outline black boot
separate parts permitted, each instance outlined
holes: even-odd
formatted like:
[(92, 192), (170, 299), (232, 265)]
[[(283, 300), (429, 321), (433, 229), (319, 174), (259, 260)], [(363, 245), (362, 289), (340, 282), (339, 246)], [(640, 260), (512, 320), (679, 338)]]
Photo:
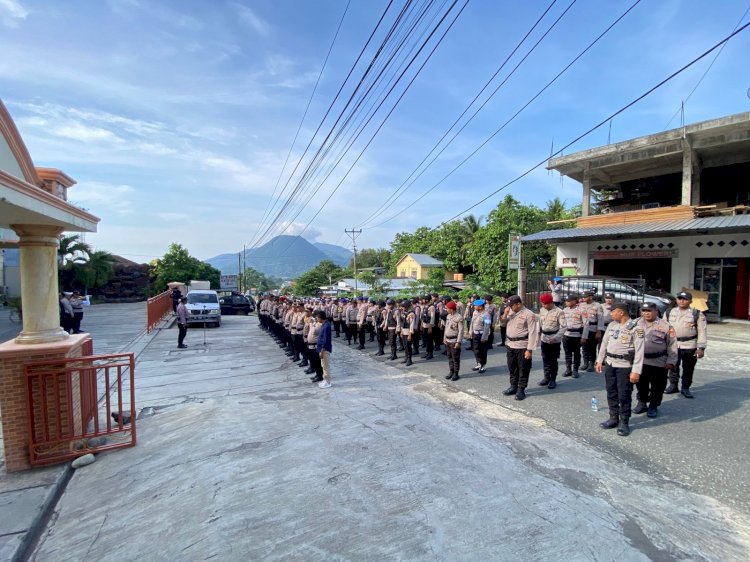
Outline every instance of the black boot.
[(316, 375), (309, 380), (314, 383), (319, 382), (323, 380), (323, 377), (319, 375)]
[(685, 387), (683, 387), (681, 391), (681, 393), (684, 397), (689, 399), (693, 399), (694, 397), (690, 391), (689, 388)]
[(302, 362), (297, 365), (300, 367), (308, 367), (309, 365), (309, 363), (307, 359), (305, 358)]
[(432, 353), (430, 353), (423, 358), (426, 360), (430, 360), (434, 358)]
[(621, 417), (617, 430), (617, 434), (620, 436), (628, 436), (630, 433), (629, 422), (629, 418), (625, 417)]
[(573, 378), (579, 378), (579, 376), (580, 376), (578, 367), (574, 367), (572, 375)]
[(669, 386), (665, 389), (664, 394), (673, 394), (677, 393), (678, 389), (677, 384), (675, 383), (670, 382)]
[(641, 414), (646, 412), (648, 408), (647, 409), (647, 405), (644, 402), (638, 401), (635, 407), (632, 411), (633, 414)]
[(520, 401), (524, 400), (526, 396), (525, 393), (525, 389), (521, 388), (519, 388), (516, 393), (515, 398), (515, 400)]
[(570, 364), (566, 364), (566, 370), (563, 374), (563, 377), (571, 377), (572, 375), (571, 365)]
[(506, 396), (514, 395), (518, 392), (518, 387), (514, 386), (510, 386), (505, 390), (501, 393)]
[(454, 373), (453, 371), (449, 371), (451, 372), (445, 376), (445, 379), (451, 380), (454, 375)]
[(451, 379), (451, 381), (456, 381), (460, 379), (460, 377), (458, 373), (455, 373)]
[(314, 369), (309, 368), (304, 371), (305, 374), (312, 374), (314, 371)]
[(600, 423), (600, 427), (604, 429), (612, 429), (619, 426), (619, 415), (610, 415), (610, 418), (606, 421)]
[(556, 376), (551, 378), (548, 384), (548, 389), (555, 389), (557, 385), (556, 382)]
[(543, 379), (539, 381), (538, 385), (541, 386), (546, 386), (548, 385), (550, 381), (549, 377), (548, 377), (545, 375)]
[(405, 366), (407, 367), (413, 365), (411, 358), (410, 358), (406, 361)]

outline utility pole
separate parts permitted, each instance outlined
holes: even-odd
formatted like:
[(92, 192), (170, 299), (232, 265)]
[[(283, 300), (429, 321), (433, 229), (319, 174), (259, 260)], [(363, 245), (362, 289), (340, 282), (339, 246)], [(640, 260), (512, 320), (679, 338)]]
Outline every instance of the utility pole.
[(350, 236), (352, 240), (353, 254), (354, 277), (355, 287), (355, 294), (358, 290), (357, 272), (356, 251), (356, 238), (362, 233), (362, 229), (350, 229), (352, 230), (345, 229), (345, 233)]
[(242, 278), (242, 283), (244, 291), (245, 292), (242, 293), (247, 292), (248, 288), (246, 282), (245, 273), (246, 275), (246, 246), (247, 245), (243, 244), (243, 257)]

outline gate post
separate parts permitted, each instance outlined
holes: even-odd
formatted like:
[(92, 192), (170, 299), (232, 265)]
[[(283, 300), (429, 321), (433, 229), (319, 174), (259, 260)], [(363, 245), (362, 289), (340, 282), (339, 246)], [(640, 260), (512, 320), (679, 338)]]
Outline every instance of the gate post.
[(42, 412), (29, 412), (26, 380), (24, 366), (28, 363), (36, 361), (47, 361), (82, 356), (84, 343), (90, 338), (87, 334), (73, 335), (62, 341), (33, 345), (17, 343), (13, 340), (0, 344), (0, 410), (2, 414), (2, 427), (4, 443), (5, 466), (7, 473), (31, 468), (29, 446), (30, 439), (29, 430), (29, 417)]

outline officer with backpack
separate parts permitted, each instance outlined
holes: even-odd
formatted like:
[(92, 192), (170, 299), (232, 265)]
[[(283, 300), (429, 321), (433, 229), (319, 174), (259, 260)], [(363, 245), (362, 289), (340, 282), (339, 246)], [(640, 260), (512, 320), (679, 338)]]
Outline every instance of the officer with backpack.
[(678, 350), (677, 363), (669, 375), (670, 383), (664, 394), (672, 394), (677, 392), (680, 379), (680, 366), (682, 366), (682, 385), (680, 391), (685, 398), (693, 399), (690, 389), (692, 384), (694, 371), (698, 359), (703, 357), (707, 342), (707, 321), (705, 315), (691, 306), (692, 296), (690, 292), (683, 291), (676, 295), (677, 307), (670, 309), (667, 313), (666, 318), (675, 331), (678, 344)]

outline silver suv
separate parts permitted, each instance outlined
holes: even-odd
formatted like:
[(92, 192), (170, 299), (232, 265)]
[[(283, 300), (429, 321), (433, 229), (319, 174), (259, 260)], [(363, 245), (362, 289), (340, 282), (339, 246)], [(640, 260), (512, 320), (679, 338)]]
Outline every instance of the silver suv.
[(676, 301), (673, 295), (657, 291), (648, 290), (644, 288), (643, 280), (622, 280), (605, 277), (588, 276), (584, 277), (562, 277), (562, 281), (564, 297), (573, 292), (580, 294), (586, 290), (595, 290), (595, 300), (602, 301), (604, 293), (614, 293), (614, 300), (629, 303), (631, 316), (638, 316), (638, 310), (643, 302), (655, 302), (661, 316), (668, 309), (674, 306)]
[(221, 324), (221, 315), (219, 299), (216, 291), (210, 290), (191, 290), (187, 295), (187, 302), (186, 306), (188, 314), (187, 320), (188, 324), (201, 323), (207, 324), (212, 323), (218, 328)]

